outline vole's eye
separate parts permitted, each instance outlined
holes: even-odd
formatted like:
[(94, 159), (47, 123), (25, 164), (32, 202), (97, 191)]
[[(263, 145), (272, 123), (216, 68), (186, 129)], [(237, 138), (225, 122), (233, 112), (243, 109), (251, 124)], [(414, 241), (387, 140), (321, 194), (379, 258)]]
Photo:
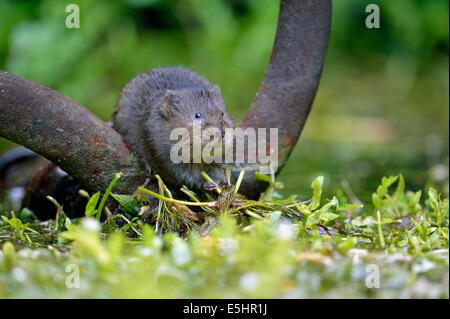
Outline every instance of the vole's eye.
[(196, 112), (194, 116), (195, 118), (196, 119), (201, 119), (202, 118), (202, 114), (198, 112), (197, 113)]
[(222, 112), (221, 115), (224, 116), (224, 112)]

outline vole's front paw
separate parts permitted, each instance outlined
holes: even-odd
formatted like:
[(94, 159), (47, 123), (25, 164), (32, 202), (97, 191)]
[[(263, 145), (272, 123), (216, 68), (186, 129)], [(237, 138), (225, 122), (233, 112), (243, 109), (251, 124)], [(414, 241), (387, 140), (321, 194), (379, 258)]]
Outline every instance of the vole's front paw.
[(133, 200), (139, 203), (144, 203), (148, 202), (148, 196), (147, 194), (143, 192), (138, 189), (138, 190), (135, 191), (133, 195)]
[(207, 181), (202, 184), (202, 188), (206, 191), (208, 192), (217, 191), (215, 190), (219, 189), (219, 184), (218, 186), (215, 182)]
[(222, 180), (218, 181), (218, 184), (220, 188), (224, 188), (228, 186), (228, 184), (226, 180)]
[(216, 183), (217, 182), (209, 182), (211, 181), (204, 182), (202, 186), (205, 191), (210, 192), (215, 191), (218, 189), (222, 189), (228, 186), (227, 182), (223, 180), (221, 180)]
[[(137, 189), (133, 194), (133, 200), (134, 200), (140, 203), (148, 203), (149, 201), (148, 196), (149, 195)], [(150, 180), (148, 179), (147, 178), (145, 182), (142, 186), (144, 189), (149, 184)]]

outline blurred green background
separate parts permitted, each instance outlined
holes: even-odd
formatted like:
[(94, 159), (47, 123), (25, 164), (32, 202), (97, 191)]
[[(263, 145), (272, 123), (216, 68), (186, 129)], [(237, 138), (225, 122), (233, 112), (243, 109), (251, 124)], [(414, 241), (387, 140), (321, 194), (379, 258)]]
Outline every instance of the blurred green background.
[[(447, 0), (366, 0), (334, 1), (332, 29), (329, 49), (320, 87), (312, 111), (299, 142), (280, 176), (285, 185), (284, 193), (309, 197), (309, 186), (316, 175), (324, 175), (326, 195), (341, 190), (350, 195), (354, 193), (366, 203), (383, 175), (403, 173), (408, 183), (407, 187), (416, 190), (431, 184), (438, 186), (448, 195), (449, 86), (448, 59), (449, 41), (449, 4)], [(262, 78), (270, 55), (276, 27), (279, 0), (161, 0), (55, 1), (43, 0), (15, 1), (1, 0), (0, 5), (0, 69), (34, 80), (58, 91), (84, 105), (105, 120), (109, 120), (122, 87), (135, 75), (155, 67), (181, 65), (192, 69), (220, 86), (231, 115), (240, 123), (254, 97)], [(372, 2), (381, 7), (381, 29), (367, 29), (365, 8)], [(81, 29), (67, 29), (65, 6), (70, 3), (78, 4), (81, 12)], [(10, 142), (0, 139), (0, 151), (12, 146)]]

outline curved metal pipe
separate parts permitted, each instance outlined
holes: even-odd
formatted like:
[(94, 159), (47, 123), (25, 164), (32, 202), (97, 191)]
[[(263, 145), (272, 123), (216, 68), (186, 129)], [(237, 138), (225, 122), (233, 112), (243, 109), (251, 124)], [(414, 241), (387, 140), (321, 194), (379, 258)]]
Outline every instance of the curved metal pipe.
[[(281, 0), (278, 24), (272, 54), (265, 73), (263, 81), (253, 102), (240, 127), (244, 129), (249, 128), (278, 128), (278, 174), (286, 162), (296, 143), (308, 116), (318, 87), (327, 51), (331, 26), (331, 17), (332, 7), (331, 0)], [(254, 182), (254, 172), (259, 170), (259, 165), (255, 164), (235, 165), (233, 175), (237, 174), (240, 169), (245, 168), (248, 172), (241, 187), (241, 191), (250, 196), (255, 197), (266, 188), (267, 184), (262, 182)]]
[(108, 125), (81, 105), (55, 91), (37, 83), (0, 70), (0, 136), (22, 145), (50, 160), (67, 172), (84, 188), (90, 191), (105, 190), (117, 172), (125, 172), (124, 176), (120, 179), (116, 189), (126, 193), (145, 181), (145, 170), (127, 144), (123, 138)]

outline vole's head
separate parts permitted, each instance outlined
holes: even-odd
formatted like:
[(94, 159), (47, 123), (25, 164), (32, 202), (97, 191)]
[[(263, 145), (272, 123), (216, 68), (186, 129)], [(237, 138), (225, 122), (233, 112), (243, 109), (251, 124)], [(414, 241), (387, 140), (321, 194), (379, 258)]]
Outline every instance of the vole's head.
[(201, 127), (202, 137), (202, 145), (204, 145), (213, 139), (212, 134), (216, 135), (216, 142), (222, 142), (225, 134), (225, 128), (233, 128), (233, 123), (226, 109), (218, 85), (211, 88), (194, 89), (190, 88), (177, 90), (167, 90), (160, 101), (160, 106), (158, 109), (161, 121), (161, 126), (164, 126), (166, 133), (168, 128), (171, 132), (176, 129), (184, 129), (189, 132), (191, 144), (194, 142), (194, 135)]

